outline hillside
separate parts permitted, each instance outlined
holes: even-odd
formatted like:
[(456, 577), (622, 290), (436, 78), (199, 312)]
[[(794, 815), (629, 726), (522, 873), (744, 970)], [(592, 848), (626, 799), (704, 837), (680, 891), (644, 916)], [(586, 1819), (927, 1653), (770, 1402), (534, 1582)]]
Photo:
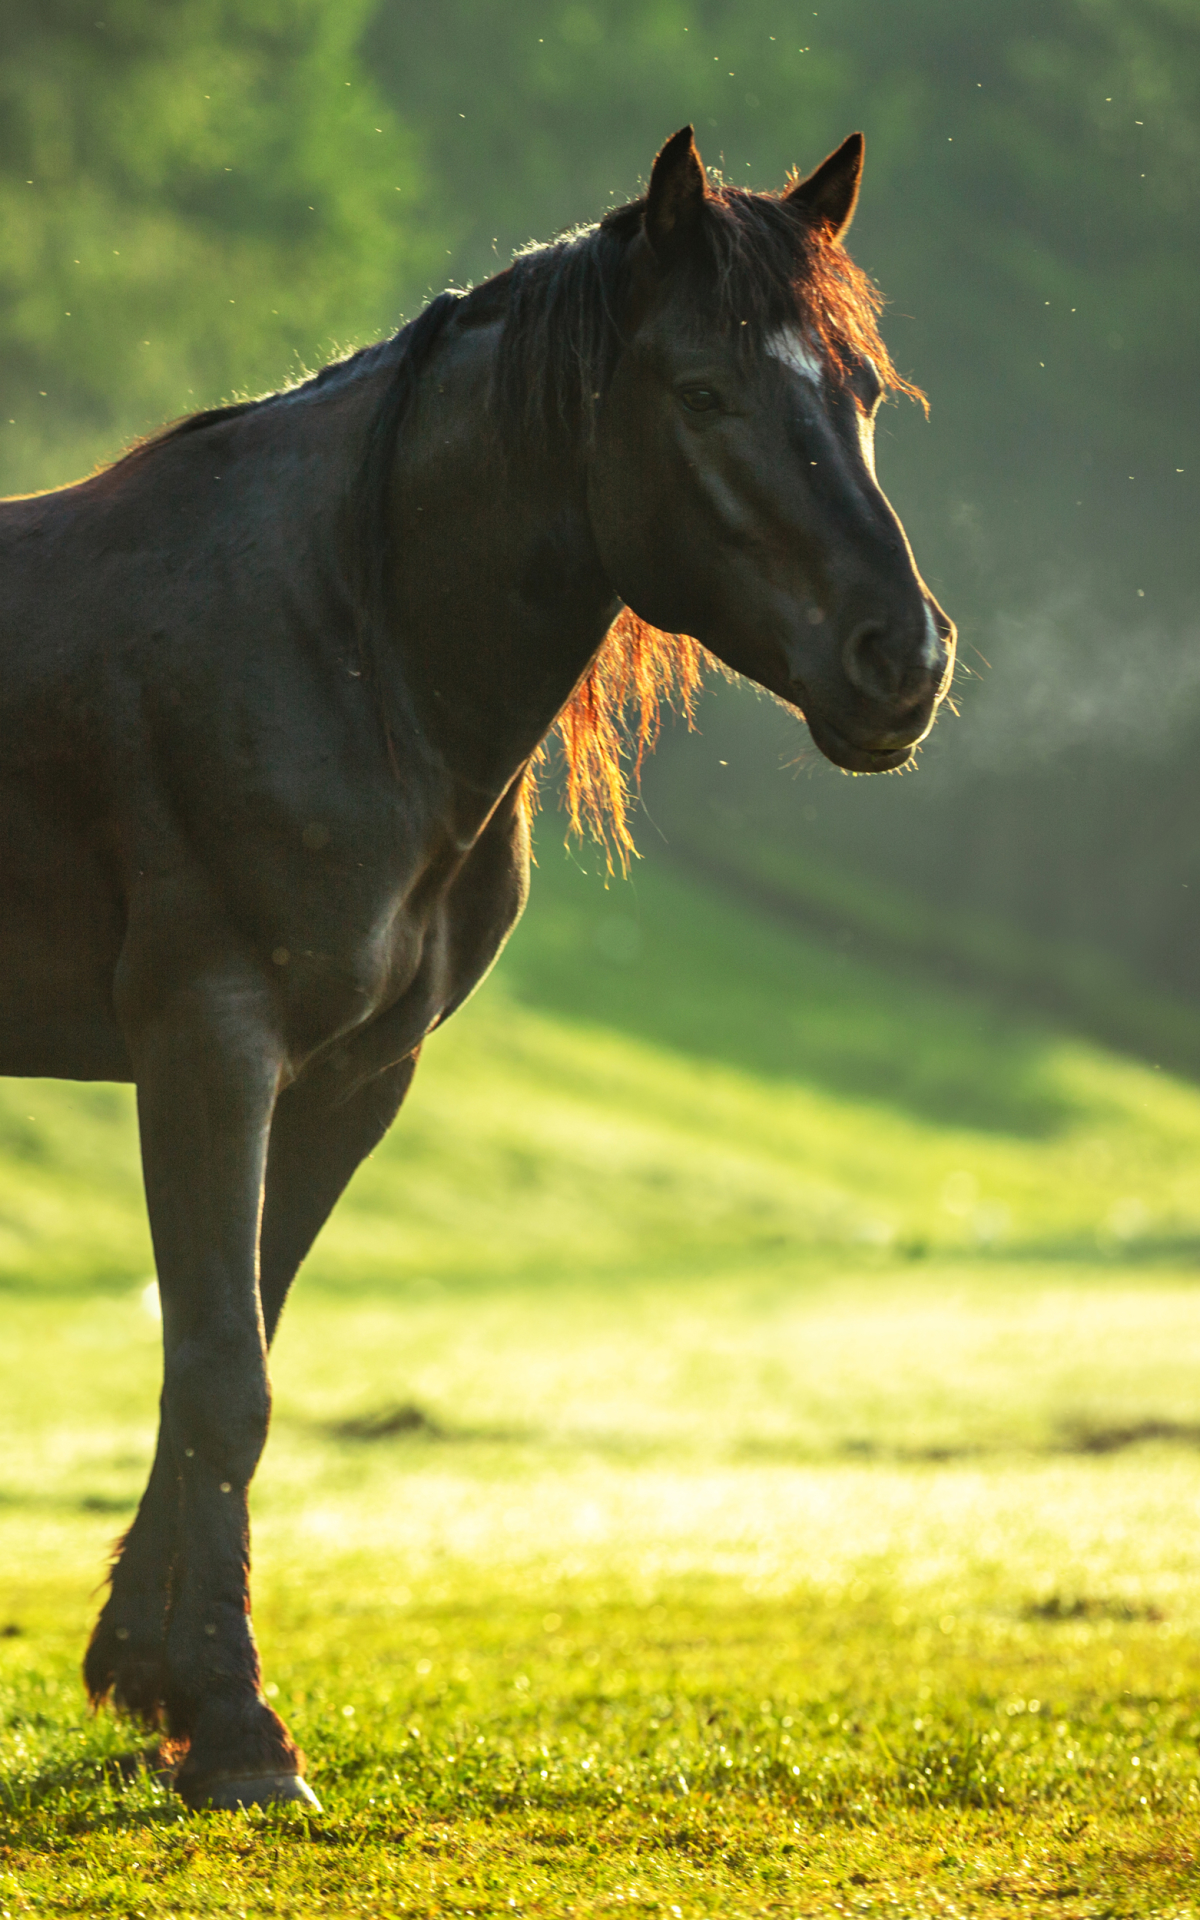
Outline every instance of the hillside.
[[(402, 1121), (357, 1178), (310, 1262), (309, 1282), (335, 1286), (446, 1279), (468, 1284), (522, 1278), (713, 1269), (729, 1258), (821, 1260), (891, 1251), (912, 1260), (962, 1251), (1087, 1260), (1189, 1254), (1200, 1239), (1200, 1093), (1186, 1081), (1014, 1012), (992, 997), (874, 961), (847, 958), (832, 940), (777, 924), (654, 858), (640, 863), (630, 884), (586, 873), (556, 845), (554, 821), (545, 826), (532, 906), (491, 981), (430, 1045)], [(129, 1090), (58, 1083), (0, 1082), (0, 1284), (126, 1289), (151, 1275)]]

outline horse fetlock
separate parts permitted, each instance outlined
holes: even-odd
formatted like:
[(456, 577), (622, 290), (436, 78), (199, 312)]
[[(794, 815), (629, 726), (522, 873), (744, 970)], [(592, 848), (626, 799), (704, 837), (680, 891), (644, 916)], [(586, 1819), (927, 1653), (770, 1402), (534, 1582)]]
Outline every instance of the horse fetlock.
[(183, 1593), (174, 1609), (167, 1638), (166, 1655), (168, 1724), (173, 1734), (189, 1738), (211, 1700), (254, 1700), (259, 1698), (262, 1668), (246, 1604), (228, 1597), (217, 1599), (197, 1593)]
[(100, 1614), (88, 1646), (83, 1669), (85, 1686), (92, 1705), (98, 1707), (106, 1701), (153, 1729), (163, 1725), (166, 1680), (165, 1637), (161, 1616), (155, 1624), (137, 1620), (110, 1602)]

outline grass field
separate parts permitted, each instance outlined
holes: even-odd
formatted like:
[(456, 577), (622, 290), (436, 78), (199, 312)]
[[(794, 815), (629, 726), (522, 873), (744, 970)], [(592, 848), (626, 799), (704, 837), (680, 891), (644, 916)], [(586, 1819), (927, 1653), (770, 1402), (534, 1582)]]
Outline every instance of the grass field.
[(1200, 1092), (998, 1004), (849, 963), (835, 948), (784, 934), (648, 863), (632, 888), (604, 888), (546, 853), (531, 916), (483, 994), (430, 1045), (405, 1119), (358, 1180), (309, 1265), (277, 1346), (275, 1431), (256, 1488), (256, 1621), (274, 1697), (306, 1749), (324, 1813), (191, 1817), (152, 1776), (122, 1767), (130, 1730), (84, 1713), (76, 1673), (106, 1542), (128, 1520), (149, 1460), (158, 1367), (130, 1105), (123, 1091), (0, 1082), (0, 1306), (5, 1320), (0, 1476), (0, 1913), (539, 1915), (1039, 1914), (1182, 1916), (1200, 1913), (1200, 1315)]

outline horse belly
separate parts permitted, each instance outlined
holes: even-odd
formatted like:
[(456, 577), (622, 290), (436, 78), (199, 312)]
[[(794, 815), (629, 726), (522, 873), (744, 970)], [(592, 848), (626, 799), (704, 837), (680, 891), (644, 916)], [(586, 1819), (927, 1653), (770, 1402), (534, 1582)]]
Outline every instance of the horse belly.
[(0, 781), (0, 1075), (101, 1079), (130, 1079), (128, 1052), (113, 1009), (112, 981), (124, 934), (124, 908), (107, 863), (83, 829), (61, 818), (23, 787)]

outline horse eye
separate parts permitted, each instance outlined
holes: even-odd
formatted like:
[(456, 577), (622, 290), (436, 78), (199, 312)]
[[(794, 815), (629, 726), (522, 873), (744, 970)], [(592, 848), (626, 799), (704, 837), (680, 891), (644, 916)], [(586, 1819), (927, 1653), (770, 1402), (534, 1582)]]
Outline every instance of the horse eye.
[(681, 391), (679, 396), (685, 407), (694, 412), (714, 411), (719, 405), (718, 397), (713, 390), (703, 387), (694, 387)]

